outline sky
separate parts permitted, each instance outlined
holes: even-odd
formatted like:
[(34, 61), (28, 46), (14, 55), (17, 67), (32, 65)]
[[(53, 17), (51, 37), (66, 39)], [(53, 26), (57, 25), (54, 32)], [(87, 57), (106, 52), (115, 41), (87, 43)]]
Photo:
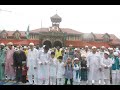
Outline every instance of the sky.
[(52, 16), (56, 14), (57, 13), (62, 19), (61, 23), (60, 24), (60, 28), (69, 28), (85, 33), (91, 33), (91, 32), (95, 33), (99, 33), (104, 34), (102, 33), (115, 34), (119, 39), (120, 37), (120, 5), (0, 5), (0, 30), (4, 30), (3, 29), (11, 31), (17, 30), (22, 31), (26, 31), (29, 24), (31, 30), (37, 29), (42, 27), (43, 28), (48, 28), (52, 26), (52, 24), (50, 18)]

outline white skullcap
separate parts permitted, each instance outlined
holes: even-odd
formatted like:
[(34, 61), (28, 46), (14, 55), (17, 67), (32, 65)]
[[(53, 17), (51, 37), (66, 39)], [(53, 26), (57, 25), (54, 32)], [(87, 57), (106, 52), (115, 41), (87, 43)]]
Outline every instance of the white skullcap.
[(45, 46), (47, 45), (43, 45), (43, 49)]
[(33, 43), (28, 44), (34, 46), (34, 43)]
[(87, 47), (89, 46), (84, 46)]
[(3, 44), (2, 42), (0, 45), (5, 46), (4, 42)]
[(74, 50), (78, 50), (76, 47)]
[(74, 62), (76, 60), (80, 60), (78, 58), (74, 58)]
[(108, 56), (109, 54), (109, 52), (107, 51), (103, 52), (106, 53)]
[(86, 55), (84, 54), (82, 54), (81, 57), (86, 57)]
[(116, 48), (116, 50), (119, 50), (119, 48)]
[(114, 52), (114, 55), (117, 56), (118, 56), (118, 52)]
[(105, 46), (100, 47), (103, 48), (105, 48)]
[(11, 42), (9, 42), (8, 45), (13, 45), (13, 43)]
[(119, 50), (116, 50), (116, 52), (119, 52)]
[(113, 48), (109, 48), (109, 50), (113, 50)]
[(24, 48), (27, 48), (27, 46), (24, 46)]
[(69, 46), (73, 47), (71, 46), (74, 46), (70, 44)]
[(93, 46), (92, 49), (96, 48), (96, 46)]

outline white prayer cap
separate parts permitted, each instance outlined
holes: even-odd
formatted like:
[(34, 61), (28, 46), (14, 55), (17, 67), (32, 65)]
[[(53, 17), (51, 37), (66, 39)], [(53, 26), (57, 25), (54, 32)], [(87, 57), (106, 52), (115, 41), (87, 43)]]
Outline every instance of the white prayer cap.
[(119, 48), (116, 48), (116, 50), (119, 50)]
[(84, 47), (89, 47), (87, 45)]
[(3, 44), (2, 42), (0, 45), (5, 46), (4, 42)]
[(71, 47), (74, 46), (70, 44), (69, 46)]
[(78, 58), (74, 58), (74, 62), (76, 60), (80, 60)]
[(109, 54), (109, 52), (107, 51), (103, 52), (106, 53), (108, 56)]
[(103, 48), (105, 48), (105, 46), (100, 47)]
[(113, 50), (113, 48), (109, 48), (109, 50)]
[(47, 45), (43, 45), (43, 49), (45, 46)]
[(25, 50), (27, 47), (28, 46), (24, 46)]
[(13, 45), (13, 43), (11, 42), (9, 42), (8, 45)]
[(33, 46), (34, 46), (34, 43), (31, 43), (28, 45)]
[(86, 57), (86, 55), (84, 54), (82, 54), (81, 57)]
[(118, 52), (114, 52), (114, 55), (117, 56), (118, 56)]
[(74, 50), (78, 50), (76, 47)]
[(96, 48), (96, 46), (93, 46), (92, 49)]
[(119, 50), (116, 50), (116, 52), (119, 52)]

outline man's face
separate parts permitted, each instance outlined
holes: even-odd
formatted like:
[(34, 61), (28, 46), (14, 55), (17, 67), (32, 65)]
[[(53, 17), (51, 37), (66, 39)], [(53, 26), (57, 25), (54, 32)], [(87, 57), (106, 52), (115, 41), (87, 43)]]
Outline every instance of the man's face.
[(94, 54), (96, 52), (96, 48), (93, 48), (92, 51)]
[(44, 48), (44, 52), (47, 53), (49, 51), (45, 49)]
[(54, 58), (56, 56), (53, 54), (51, 54), (51, 57)]
[(8, 45), (8, 48), (11, 49), (12, 47), (12, 45)]
[(104, 56), (106, 59), (110, 56), (109, 55), (105, 53)]
[(104, 49), (106, 48), (101, 48), (102, 51), (106, 50)]
[(57, 49), (59, 50), (60, 48), (58, 45)]
[(33, 49), (35, 47), (32, 45), (30, 45), (30, 49)]

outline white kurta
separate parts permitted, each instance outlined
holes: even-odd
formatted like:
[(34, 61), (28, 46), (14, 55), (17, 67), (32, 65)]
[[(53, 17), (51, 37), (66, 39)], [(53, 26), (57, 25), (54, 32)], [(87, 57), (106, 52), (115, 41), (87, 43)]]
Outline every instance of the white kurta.
[(55, 77), (57, 76), (57, 59), (55, 58), (50, 58), (50, 76)]
[(36, 73), (36, 69), (35, 71), (34, 67), (37, 67), (37, 60), (38, 54), (38, 50), (34, 48), (32, 52), (30, 49), (28, 50), (27, 59), (27, 64), (28, 70), (27, 75), (32, 75), (30, 74), (35, 75)]
[(64, 78), (65, 70), (64, 66), (64, 62), (61, 62), (61, 64), (58, 60), (57, 67), (57, 78)]
[(100, 63), (101, 59), (99, 54), (95, 53), (96, 54), (90, 53), (88, 57), (87, 58), (87, 67), (89, 67), (88, 78), (89, 81), (95, 80), (99, 80), (100, 75), (99, 70), (100, 66), (101, 68)]
[[(42, 80), (46, 80), (49, 79), (49, 68), (50, 54), (48, 53), (43, 52), (45, 51), (40, 51), (38, 57), (37, 61), (38, 67), (38, 79)], [(42, 66), (41, 64), (42, 62)], [(46, 63), (48, 64), (45, 64)]]
[(74, 65), (73, 70), (73, 82), (81, 83), (80, 82), (80, 77), (79, 74), (77, 79), (76, 77), (76, 70), (80, 70), (80, 66), (76, 65), (76, 68)]
[[(113, 61), (109, 58), (107, 59), (103, 58), (101, 61), (101, 63), (103, 71), (103, 78), (106, 79), (110, 79), (110, 69), (112, 66)], [(103, 67), (107, 67), (106, 66), (110, 68), (106, 69)]]

